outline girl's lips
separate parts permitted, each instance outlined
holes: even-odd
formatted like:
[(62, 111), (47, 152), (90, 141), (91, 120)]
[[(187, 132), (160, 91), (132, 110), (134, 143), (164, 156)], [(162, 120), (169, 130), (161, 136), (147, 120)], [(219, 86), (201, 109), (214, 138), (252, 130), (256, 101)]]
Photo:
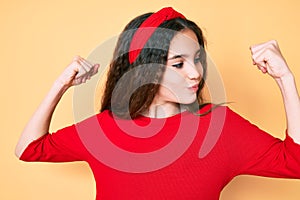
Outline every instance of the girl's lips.
[(194, 92), (198, 91), (199, 87), (198, 89), (198, 84), (197, 84), (187, 87)]

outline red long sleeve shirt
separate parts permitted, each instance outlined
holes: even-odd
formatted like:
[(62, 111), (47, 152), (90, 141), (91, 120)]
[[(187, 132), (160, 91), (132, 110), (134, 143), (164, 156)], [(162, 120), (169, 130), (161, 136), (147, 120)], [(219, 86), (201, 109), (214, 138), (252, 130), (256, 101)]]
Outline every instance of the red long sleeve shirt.
[[(117, 119), (110, 111), (105, 111), (76, 124), (62, 129), (52, 134), (47, 134), (28, 145), (20, 159), (26, 161), (65, 162), (70, 161), (85, 161), (89, 163), (95, 178), (97, 190), (96, 200), (135, 200), (172, 200), (195, 199), (218, 200), (223, 188), (236, 176), (244, 174), (273, 177), (300, 178), (300, 145), (296, 144), (286, 133), (286, 139), (282, 141), (266, 133), (237, 114), (227, 107), (219, 107), (207, 115), (199, 116), (188, 112), (184, 112), (165, 119), (154, 119), (142, 116), (132, 120)], [(209, 108), (203, 108), (199, 113), (203, 112)]]

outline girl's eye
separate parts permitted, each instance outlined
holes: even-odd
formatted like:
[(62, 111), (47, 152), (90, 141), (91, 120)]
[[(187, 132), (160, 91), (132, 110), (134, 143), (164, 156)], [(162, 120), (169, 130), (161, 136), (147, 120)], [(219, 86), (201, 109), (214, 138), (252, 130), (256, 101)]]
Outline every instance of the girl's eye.
[(177, 63), (172, 65), (173, 67), (178, 68), (182, 68), (183, 64), (182, 61), (181, 63)]
[(199, 57), (198, 57), (194, 59), (194, 63), (198, 63), (201, 62), (201, 58)]

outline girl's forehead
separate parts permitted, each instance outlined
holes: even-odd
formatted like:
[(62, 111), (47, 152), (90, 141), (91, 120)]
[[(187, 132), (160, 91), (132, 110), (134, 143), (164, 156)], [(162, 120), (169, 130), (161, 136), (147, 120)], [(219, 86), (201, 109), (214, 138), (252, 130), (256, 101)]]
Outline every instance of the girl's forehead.
[(178, 32), (171, 41), (170, 46), (170, 53), (175, 54), (193, 54), (199, 50), (200, 48), (200, 46), (196, 35), (193, 31), (189, 29), (185, 29), (185, 30)]

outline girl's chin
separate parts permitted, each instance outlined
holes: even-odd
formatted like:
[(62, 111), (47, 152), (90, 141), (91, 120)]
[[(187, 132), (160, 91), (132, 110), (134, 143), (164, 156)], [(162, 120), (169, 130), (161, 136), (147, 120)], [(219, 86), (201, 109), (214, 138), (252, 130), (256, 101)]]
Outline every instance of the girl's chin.
[(177, 103), (184, 104), (191, 104), (195, 102), (196, 100), (196, 94), (194, 97), (182, 99), (180, 102)]

